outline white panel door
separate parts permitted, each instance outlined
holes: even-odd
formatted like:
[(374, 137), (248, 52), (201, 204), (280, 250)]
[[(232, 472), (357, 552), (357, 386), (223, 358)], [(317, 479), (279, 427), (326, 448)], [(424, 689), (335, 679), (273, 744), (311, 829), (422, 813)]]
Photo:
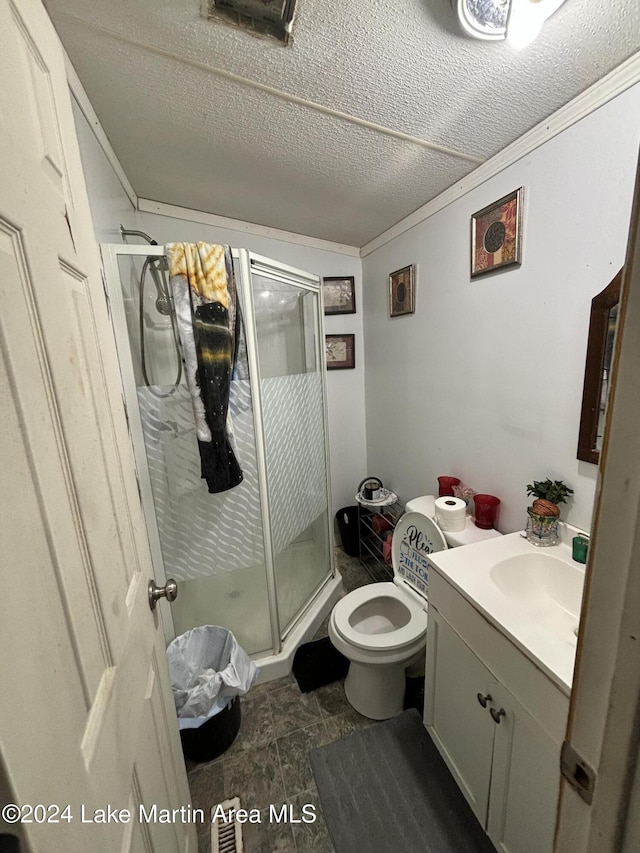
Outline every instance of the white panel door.
[[(164, 824), (138, 808), (179, 809), (189, 798), (169, 684), (161, 626), (149, 608), (146, 589), (151, 567), (120, 390), (120, 383), (66, 83), (62, 48), (42, 5), (36, 0), (0, 0), (0, 29), (4, 37), (0, 57), (0, 429), (1, 476), (0, 695), (0, 761), (24, 820), (20, 829), (31, 853), (132, 850), (177, 853), (195, 848), (195, 826), (177, 814)], [(0, 832), (18, 832), (19, 827), (0, 821)], [(47, 811), (29, 812), (37, 804)]]

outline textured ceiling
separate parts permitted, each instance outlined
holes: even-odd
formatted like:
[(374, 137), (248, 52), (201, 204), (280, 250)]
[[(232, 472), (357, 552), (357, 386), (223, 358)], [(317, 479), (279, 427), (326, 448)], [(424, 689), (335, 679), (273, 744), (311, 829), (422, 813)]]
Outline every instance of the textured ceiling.
[[(139, 196), (356, 246), (364, 244), (438, 194), (559, 108), (640, 49), (640, 3), (636, 0), (569, 0), (547, 23), (539, 39), (520, 52), (502, 43), (485, 43), (467, 39), (459, 32), (449, 0), (299, 0), (292, 41), (288, 46), (200, 17), (200, 0), (103, 0), (99, 4), (78, 0), (44, 0), (47, 9), (123, 168)], [(352, 121), (348, 117), (380, 126), (377, 130)], [(397, 138), (384, 129), (413, 138)]]

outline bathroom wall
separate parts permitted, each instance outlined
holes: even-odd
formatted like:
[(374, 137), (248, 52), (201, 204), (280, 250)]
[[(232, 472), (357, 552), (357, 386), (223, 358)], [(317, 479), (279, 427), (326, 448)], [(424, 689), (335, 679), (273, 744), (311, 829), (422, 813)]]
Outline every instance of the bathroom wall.
[(193, 218), (187, 219), (136, 211), (78, 104), (71, 98), (96, 237), (99, 242), (121, 242), (119, 224), (147, 232), (160, 243), (175, 241), (205, 241), (227, 243), (237, 247), (243, 247), (298, 268), (323, 276), (355, 276), (357, 314), (325, 317), (326, 333), (356, 333), (356, 369), (329, 372), (327, 376), (329, 435), (331, 459), (332, 511), (353, 503), (357, 485), (367, 474), (366, 465), (362, 292), (361, 281), (361, 263), (356, 250), (346, 247), (317, 248), (324, 243), (290, 235), (289, 240), (283, 232), (274, 232), (278, 237), (253, 234), (250, 225), (238, 230), (196, 221), (203, 218), (215, 221), (220, 219), (182, 210), (180, 215)]
[[(640, 133), (640, 86), (635, 86), (456, 201), (363, 258), (368, 466), (405, 499), (437, 490), (437, 474), (453, 474), (478, 491), (492, 493), (502, 499), (498, 528), (506, 533), (522, 528), (526, 520), (526, 485), (534, 479), (562, 479), (576, 491), (570, 504), (563, 507), (563, 517), (582, 528), (590, 526), (597, 467), (577, 460), (576, 453), (591, 299), (608, 283), (624, 262)], [(521, 185), (525, 187), (523, 265), (470, 280), (470, 215)], [(415, 315), (388, 317), (388, 273), (413, 262), (418, 267)]]
[(244, 248), (320, 276), (355, 276), (357, 314), (324, 317), (326, 334), (355, 333), (355, 369), (328, 371), (327, 378), (328, 412), (333, 514), (341, 507), (353, 504), (358, 484), (367, 474), (366, 463), (362, 290), (360, 257), (339, 252), (209, 224), (147, 212), (138, 212), (138, 227), (153, 236), (159, 243), (178, 241), (224, 243)]
[(136, 228), (136, 213), (135, 208), (99, 144), (86, 118), (72, 94), (71, 100), (85, 178), (95, 232), (97, 241), (110, 243), (121, 242), (119, 227), (121, 223), (127, 228)]
[[(252, 227), (232, 229), (192, 220), (136, 211), (75, 101), (74, 110), (97, 240), (119, 243), (119, 223), (147, 231), (159, 242), (203, 239), (241, 246), (323, 276), (355, 275), (357, 314), (324, 318), (327, 333), (356, 332), (356, 370), (329, 372), (328, 382), (333, 510), (352, 503), (356, 485), (368, 473), (376, 473), (404, 499), (437, 489), (437, 474), (453, 473), (477, 490), (497, 494), (502, 500), (499, 528), (506, 532), (523, 527), (526, 515), (525, 483), (548, 476), (564, 479), (577, 493), (562, 515), (580, 527), (589, 527), (597, 468), (575, 458), (591, 297), (602, 289), (623, 263), (639, 136), (640, 89), (636, 86), (417, 226), (364, 257), (362, 262), (355, 256), (250, 232)], [(520, 185), (525, 187), (523, 266), (471, 280), (469, 276), (469, 215)], [(416, 314), (392, 319), (388, 317), (388, 273), (409, 263), (418, 264)]]

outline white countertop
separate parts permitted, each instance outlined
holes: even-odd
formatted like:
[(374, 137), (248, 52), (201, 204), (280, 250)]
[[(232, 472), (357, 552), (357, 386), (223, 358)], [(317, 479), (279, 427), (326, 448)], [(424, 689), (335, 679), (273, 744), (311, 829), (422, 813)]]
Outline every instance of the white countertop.
[[(576, 637), (585, 567), (572, 559), (571, 538), (581, 531), (561, 522), (562, 542), (554, 547), (540, 548), (527, 541), (521, 533), (514, 533), (465, 546), (431, 554), (428, 560), (435, 570), (452, 585), (480, 612), (532, 660), (569, 696), (571, 689), (577, 641)], [(518, 570), (509, 575), (511, 587), (499, 585), (498, 574), (491, 570), (504, 560), (523, 557), (532, 562), (537, 558), (551, 557), (562, 562), (564, 566), (552, 561), (544, 564), (548, 580), (523, 568), (520, 584)], [(568, 583), (560, 583), (560, 593), (556, 601), (548, 599), (548, 589), (566, 578)]]

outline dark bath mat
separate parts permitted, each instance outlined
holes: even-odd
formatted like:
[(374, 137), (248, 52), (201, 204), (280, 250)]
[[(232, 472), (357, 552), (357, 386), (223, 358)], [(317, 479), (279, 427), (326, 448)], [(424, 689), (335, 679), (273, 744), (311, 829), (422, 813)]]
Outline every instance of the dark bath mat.
[(297, 650), (294, 657), (292, 669), (295, 678), (302, 693), (309, 692), (345, 677), (349, 667), (349, 661), (331, 644), (331, 640), (327, 637), (322, 639), (301, 645)]
[(495, 849), (480, 826), (424, 727), (419, 713), (412, 708), (393, 718), (311, 751), (310, 758), (325, 818), (336, 853), (350, 853), (360, 850), (370, 853), (395, 853), (399, 851), (419, 851), (423, 853), (495, 853)]

